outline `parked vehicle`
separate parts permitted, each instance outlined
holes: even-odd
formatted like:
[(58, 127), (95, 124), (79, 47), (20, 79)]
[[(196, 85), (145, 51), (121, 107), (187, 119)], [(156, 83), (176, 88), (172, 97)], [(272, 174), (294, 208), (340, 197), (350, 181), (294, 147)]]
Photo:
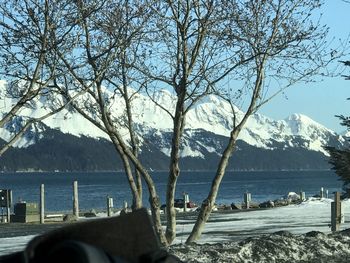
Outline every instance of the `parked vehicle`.
[[(177, 208), (184, 208), (184, 203), (183, 199), (174, 199), (174, 207)], [(187, 204), (187, 208), (195, 208), (199, 206), (194, 203), (195, 202), (189, 201)], [(161, 207), (161, 209), (164, 209), (166, 206), (166, 204), (163, 204)]]

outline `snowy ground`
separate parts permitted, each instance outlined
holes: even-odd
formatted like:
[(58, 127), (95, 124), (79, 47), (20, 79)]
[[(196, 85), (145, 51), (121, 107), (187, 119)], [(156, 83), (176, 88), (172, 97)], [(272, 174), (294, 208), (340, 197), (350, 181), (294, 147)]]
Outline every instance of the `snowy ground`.
[(0, 241), (0, 255), (4, 255), (12, 253), (23, 249), (26, 245), (34, 236), (35, 235), (30, 235), (26, 236), (20, 236), (8, 238), (1, 238)]
[(212, 244), (201, 244), (187, 245), (179, 244), (171, 247), (170, 252), (178, 257), (185, 262), (192, 263), (211, 263), (215, 262), (246, 263), (253, 263), (257, 262), (261, 263), (301, 262), (333, 263), (338, 262), (350, 262), (350, 234), (348, 230), (338, 234), (325, 234), (321, 232), (317, 232), (313, 231), (303, 235), (294, 235), (288, 232), (281, 231), (273, 234), (264, 235), (257, 237), (248, 238), (240, 242), (228, 242)]
[[(238, 212), (214, 213), (212, 214), (199, 243), (213, 243), (225, 241), (239, 241), (247, 237), (270, 233), (283, 230), (296, 234), (306, 233), (312, 231), (320, 231), (326, 233), (330, 233), (331, 231), (329, 226), (331, 221), (331, 205), (332, 199), (319, 199), (311, 198), (306, 201), (298, 205), (291, 205), (272, 209), (262, 210), (257, 210), (249, 212)], [(182, 243), (192, 228), (192, 224), (188, 224), (196, 218), (190, 217), (183, 220), (178, 220), (178, 234), (177, 243)], [(350, 228), (350, 224), (346, 222), (348, 219), (350, 223), (350, 199), (342, 202), (345, 213), (345, 223), (341, 225), (341, 229)]]
[[(215, 262), (215, 256), (224, 255), (222, 251), (236, 255), (236, 261), (229, 255), (224, 256), (231, 260), (225, 261), (219, 256), (216, 262), (256, 262), (253, 258), (256, 253), (263, 253), (269, 260), (260, 255), (259, 262), (284, 262), (267, 256), (275, 249), (270, 245), (278, 243), (279, 248), (290, 246), (289, 257), (295, 261), (302, 262), (312, 262), (309, 250), (303, 251), (305, 246), (317, 253), (322, 250), (325, 258), (334, 256), (329, 250), (335, 250), (343, 256), (339, 259), (349, 259), (350, 253), (350, 235), (328, 235), (330, 231), (331, 199), (310, 199), (300, 204), (271, 209), (242, 212), (214, 212), (207, 224), (199, 245), (191, 246), (184, 246), (185, 239), (193, 225), (195, 214), (179, 214), (177, 231), (178, 235), (174, 249), (179, 256), (191, 262)], [(0, 255), (23, 249), (24, 245), (34, 236), (22, 236), (9, 238), (0, 238)], [(345, 212), (345, 223), (340, 226), (343, 230), (350, 227), (346, 220), (350, 220), (350, 200), (343, 201), (343, 208)], [(300, 235), (313, 231), (319, 231), (323, 233), (316, 234)], [(295, 235), (290, 235), (285, 232), (269, 235), (278, 231), (287, 231)], [(186, 258), (187, 254), (197, 259), (192, 261)], [(241, 258), (246, 258), (247, 261), (237, 260)], [(281, 253), (287, 253), (284, 248)], [(331, 262), (346, 262), (346, 261), (333, 261)], [(209, 252), (204, 254), (204, 250)], [(199, 256), (205, 254), (202, 258)]]

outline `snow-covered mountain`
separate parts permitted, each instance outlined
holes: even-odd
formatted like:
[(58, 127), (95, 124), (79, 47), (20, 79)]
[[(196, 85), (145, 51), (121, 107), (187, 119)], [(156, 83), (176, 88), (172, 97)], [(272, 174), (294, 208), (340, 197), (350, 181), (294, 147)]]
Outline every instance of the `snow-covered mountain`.
[[(345, 137), (338, 134), (302, 114), (294, 114), (283, 120), (274, 120), (259, 113), (251, 116), (246, 126), (242, 131), (239, 137), (238, 152), (244, 149), (265, 155), (274, 154), (278, 152), (298, 152), (298, 157), (301, 152), (316, 155), (320, 158), (324, 158), (326, 153), (322, 146), (330, 144), (340, 146), (346, 143)], [(200, 160), (217, 159), (220, 155), (233, 125), (232, 110), (228, 103), (214, 96), (208, 96), (189, 110), (186, 119), (186, 127), (182, 144), (182, 150), (181, 155), (189, 160)], [(134, 119), (142, 150), (150, 156), (154, 154), (161, 155), (165, 161), (170, 154), (172, 120), (168, 113), (154, 104), (150, 98), (142, 94), (135, 94), (132, 104), (134, 113)], [(15, 147), (22, 149), (32, 147), (46, 138), (45, 133), (53, 131), (79, 138), (108, 141), (108, 136), (76, 112), (64, 110), (32, 127), (22, 139), (16, 143)], [(47, 110), (47, 100), (39, 99), (29, 107), (22, 110), (17, 118), (0, 129), (0, 138), (6, 141), (23, 125), (25, 116), (42, 116)], [(164, 90), (154, 98), (157, 102), (165, 107), (169, 113), (174, 113), (174, 96), (168, 91)], [(111, 104), (111, 110), (115, 116), (123, 116), (123, 100), (117, 97)], [(13, 99), (4, 98), (0, 103), (0, 110), (3, 115), (15, 102)], [(148, 157), (149, 167), (166, 168), (167, 164), (161, 165), (154, 165)], [(239, 120), (243, 116), (243, 112), (235, 108)], [(121, 127), (121, 133), (127, 137), (127, 131)], [(312, 164), (307, 164), (306, 168), (312, 168)], [(238, 153), (242, 156), (250, 155)], [(195, 170), (194, 164), (190, 167)], [(289, 168), (281, 166), (281, 169)]]

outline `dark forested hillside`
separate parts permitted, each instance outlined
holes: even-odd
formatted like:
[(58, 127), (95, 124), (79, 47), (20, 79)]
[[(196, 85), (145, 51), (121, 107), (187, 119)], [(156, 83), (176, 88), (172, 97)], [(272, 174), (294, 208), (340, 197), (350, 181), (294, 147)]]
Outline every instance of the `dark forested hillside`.
[[(65, 134), (57, 130), (47, 128), (39, 140), (26, 148), (13, 148), (6, 152), (0, 159), (0, 167), (1, 171), (25, 171), (32, 170), (53, 171), (57, 170), (62, 171), (88, 171), (119, 170), (123, 169), (120, 159), (111, 143), (105, 139), (96, 139), (84, 136), (78, 137), (69, 134)], [(286, 147), (280, 143), (276, 143), (271, 149), (264, 149), (255, 147), (248, 144), (243, 141), (238, 141), (238, 146), (231, 159), (228, 169), (233, 170), (288, 170), (311, 169), (328, 169), (329, 165), (326, 160), (326, 158), (322, 153), (308, 150), (301, 147)], [(181, 166), (183, 170), (215, 170), (219, 159), (219, 154), (227, 139), (226, 137), (209, 133), (205, 131), (198, 131), (198, 133), (185, 143), (198, 150), (202, 153), (203, 157), (187, 156), (181, 159)], [(141, 149), (141, 158), (145, 166), (154, 170), (164, 170), (168, 168), (168, 157), (159, 149), (164, 140), (169, 139), (167, 134), (163, 134), (163, 139), (155, 136), (149, 136), (146, 142)], [(216, 152), (207, 150), (215, 146)], [(204, 141), (208, 148), (204, 147)]]

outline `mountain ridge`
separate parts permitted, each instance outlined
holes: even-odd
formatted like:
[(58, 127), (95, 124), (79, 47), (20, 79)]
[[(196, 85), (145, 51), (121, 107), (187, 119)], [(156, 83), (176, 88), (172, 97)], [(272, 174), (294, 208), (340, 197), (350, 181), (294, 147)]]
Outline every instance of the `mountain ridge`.
[[(240, 134), (236, 152), (228, 169), (244, 170), (255, 169), (328, 169), (327, 157), (322, 145), (333, 145), (337, 147), (342, 147), (347, 143), (346, 136), (340, 135), (305, 115), (295, 113), (282, 120), (275, 120), (261, 114), (254, 114), (249, 118), (246, 126)], [(183, 167), (190, 170), (199, 167), (211, 170), (218, 161), (233, 125), (231, 105), (215, 96), (210, 95), (188, 111), (186, 119), (186, 125), (181, 145), (181, 154)], [(93, 140), (84, 147), (80, 148), (80, 152), (85, 152), (80, 157), (76, 156), (77, 162), (70, 160), (72, 164), (69, 169), (88, 169), (84, 164), (84, 157), (90, 160), (94, 157), (93, 149), (87, 150), (88, 145), (100, 141), (100, 147), (94, 144), (100, 155), (105, 151), (109, 155), (114, 156), (100, 161), (103, 165), (93, 162), (96, 169), (112, 168), (108, 163), (117, 158), (111, 151), (115, 152), (109, 140), (107, 135), (77, 113), (65, 109), (59, 113), (32, 126), (10, 151), (15, 151), (19, 155), (30, 149), (36, 149), (35, 154), (39, 157), (39, 152), (46, 152), (45, 146), (39, 143), (48, 140), (46, 148), (57, 148), (55, 140), (48, 141), (49, 136), (55, 136), (61, 140), (65, 136), (79, 145), (80, 141)], [(134, 113), (135, 131), (139, 138), (141, 150), (141, 158), (148, 169), (167, 169), (170, 152), (172, 121), (171, 117), (164, 111), (153, 103), (150, 98), (143, 94), (135, 94), (132, 104)], [(23, 124), (26, 116), (39, 116), (47, 112), (47, 99), (39, 99), (31, 107), (23, 109), (13, 120), (0, 129), (0, 138), (6, 142)], [(174, 112), (174, 96), (166, 90), (158, 93), (156, 98), (158, 103), (168, 107), (170, 113)], [(117, 97), (111, 104), (112, 113), (119, 118), (123, 115), (123, 101), (121, 97)], [(0, 113), (4, 114), (13, 103), (14, 99), (4, 98)], [(22, 168), (7, 164), (9, 170), (25, 169), (23, 163)], [(128, 131), (121, 127), (120, 131), (128, 140)], [(243, 112), (235, 108), (238, 119), (242, 118)], [(0, 163), (0, 169), (6, 170), (6, 163)], [(26, 167), (38, 169), (40, 161), (36, 160), (36, 167)], [(69, 155), (62, 148), (61, 155)], [(288, 160), (294, 160), (294, 165), (288, 164)], [(64, 170), (63, 164), (60, 164), (58, 170)], [(252, 159), (256, 161), (249, 162), (243, 158)], [(116, 166), (122, 167), (119, 159)], [(155, 164), (152, 160), (161, 160)], [(57, 161), (60, 157), (54, 155)], [(54, 164), (50, 169), (55, 169)]]

